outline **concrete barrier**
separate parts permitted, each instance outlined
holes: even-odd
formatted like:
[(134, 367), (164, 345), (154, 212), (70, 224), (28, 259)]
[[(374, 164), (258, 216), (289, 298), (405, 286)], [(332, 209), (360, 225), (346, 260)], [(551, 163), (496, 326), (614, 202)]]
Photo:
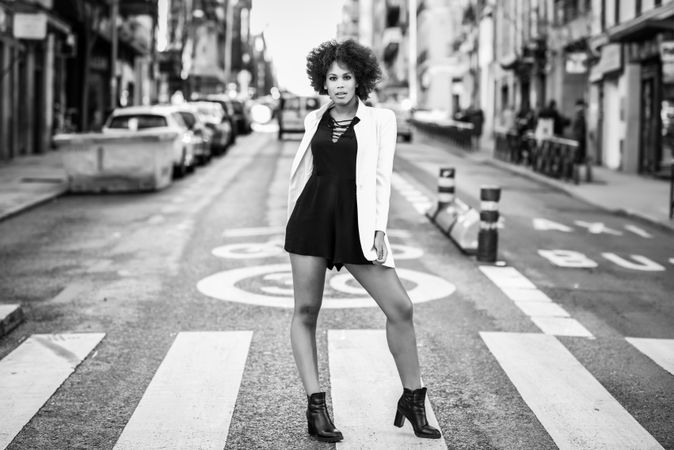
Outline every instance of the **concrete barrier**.
[(172, 181), (174, 147), (179, 136), (177, 132), (147, 130), (107, 135), (98, 133), (62, 134), (54, 137), (54, 143), (62, 152), (63, 164), (68, 180), (69, 192), (116, 192), (158, 190), (167, 187)]

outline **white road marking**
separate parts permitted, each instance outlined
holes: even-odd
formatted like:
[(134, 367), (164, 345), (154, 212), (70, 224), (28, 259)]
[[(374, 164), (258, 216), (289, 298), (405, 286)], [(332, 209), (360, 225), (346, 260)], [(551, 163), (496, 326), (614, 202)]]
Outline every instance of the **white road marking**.
[(636, 263), (633, 262), (621, 257), (614, 253), (602, 253), (602, 256), (606, 259), (621, 267), (633, 270), (646, 271), (666, 271), (665, 267), (651, 260), (644, 256), (638, 255), (631, 255), (631, 257)]
[(543, 218), (533, 218), (532, 220), (533, 226), (535, 230), (543, 231), (552, 230), (566, 232), (572, 232), (574, 229), (566, 225)]
[(189, 448), (210, 449), (221, 449), (225, 447), (231, 420), (252, 336), (252, 331), (231, 331), (227, 332), (182, 332), (178, 334), (171, 348), (161, 364), (114, 448), (119, 449), (185, 449)]
[(622, 236), (623, 233), (608, 227), (602, 222), (588, 222), (577, 220), (576, 219), (575, 224), (582, 227), (587, 228), (588, 232), (595, 234), (603, 234), (601, 233), (611, 234), (617, 236)]
[(536, 334), (481, 332), (480, 335), (523, 399), (560, 449), (662, 449), (660, 445), (610, 394), (573, 356), (554, 336)]
[(538, 250), (539, 255), (549, 260), (553, 264), (560, 267), (571, 268), (594, 268), (598, 266), (596, 262), (590, 259), (580, 252), (558, 249), (553, 250)]
[(533, 317), (569, 317), (569, 313), (556, 303), (536, 302), (514, 302), (526, 315)]
[[(280, 227), (256, 227), (232, 229), (225, 230), (222, 234), (223, 237), (228, 238), (246, 237), (257, 236), (273, 235), (277, 234), (281, 235), (285, 235), (285, 226)], [(389, 229), (387, 233), (389, 237), (408, 238), (411, 236), (409, 231), (397, 229)]]
[(593, 334), (575, 319), (568, 317), (550, 317), (530, 316), (531, 319), (537, 327), (546, 334), (556, 336), (582, 337), (594, 339)]
[(4, 412), (0, 421), (0, 448), (5, 448), (75, 369), (99, 343), (105, 335), (104, 333), (82, 333), (78, 334), (33, 334), (11, 353), (0, 361), (0, 403)]
[(495, 284), (500, 288), (536, 289), (536, 287), (532, 282), (513, 267), (503, 267), (479, 266), (480, 270)]
[(565, 309), (551, 300), (546, 294), (541, 291), (526, 277), (513, 267), (479, 266), (480, 270), (516, 304), (544, 333), (552, 335), (594, 338), (592, 334), (581, 324), (577, 320), (573, 319)]
[[(407, 420), (401, 429), (393, 426), (397, 402), (402, 392), (402, 386), (396, 370), (396, 366), (388, 348), (384, 330), (328, 330), (328, 339), (330, 380), (335, 423), (346, 439), (336, 445), (338, 449), (370, 449), (391, 448), (395, 449), (410, 448), (447, 449), (444, 439), (430, 440), (417, 438), (413, 433), (411, 426)], [(427, 399), (426, 408), (429, 424), (439, 428), (429, 400)], [(433, 396), (432, 388), (427, 395)]]
[(634, 225), (628, 224), (629, 225), (625, 225), (625, 229), (634, 233), (642, 237), (647, 238), (649, 239), (653, 237), (651, 234), (641, 228), (638, 227)]
[(533, 289), (529, 288), (515, 288), (503, 287), (499, 286), (504, 293), (512, 300), (517, 303), (518, 302), (541, 302), (548, 303), (552, 301), (545, 293), (536, 288)]
[(421, 192), (413, 185), (399, 174), (394, 172), (391, 179), (391, 184), (420, 214), (424, 214), (434, 203), (428, 196)]
[[(244, 267), (216, 273), (201, 280), (197, 283), (197, 289), (205, 295), (221, 300), (272, 307), (294, 308), (294, 301), (291, 287), (291, 268), (289, 264), (277, 264), (271, 265)], [(419, 303), (444, 298), (452, 294), (457, 289), (454, 285), (439, 277), (432, 275), (408, 269), (396, 268), (397, 272), (402, 281), (411, 281), (415, 286), (407, 291), (413, 303)], [(368, 294), (361, 297), (333, 297), (326, 295), (323, 300), (322, 308), (351, 308), (374, 307), (378, 306)], [(264, 280), (278, 283), (274, 286), (266, 286), (262, 285), (259, 289), (266, 294), (247, 291), (239, 286), (244, 279), (262, 276)]]
[(661, 367), (673, 375), (674, 375), (674, 339), (661, 339), (633, 338), (627, 337), (626, 340), (631, 344)]

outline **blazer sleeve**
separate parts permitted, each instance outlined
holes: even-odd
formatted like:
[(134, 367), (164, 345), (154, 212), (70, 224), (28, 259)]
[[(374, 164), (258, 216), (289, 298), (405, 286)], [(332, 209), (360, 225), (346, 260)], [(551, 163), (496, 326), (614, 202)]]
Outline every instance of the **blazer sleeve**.
[(378, 154), (376, 174), (376, 206), (375, 229), (386, 233), (389, 213), (389, 206), (391, 187), (391, 179), (396, 142), (397, 142), (397, 127), (395, 115), (393, 111), (386, 109), (382, 109), (378, 126)]

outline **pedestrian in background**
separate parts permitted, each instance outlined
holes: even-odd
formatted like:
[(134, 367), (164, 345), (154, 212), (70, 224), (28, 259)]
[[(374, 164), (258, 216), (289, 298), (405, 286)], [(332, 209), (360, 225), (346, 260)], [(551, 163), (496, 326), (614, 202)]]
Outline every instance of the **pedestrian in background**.
[(585, 103), (583, 99), (578, 99), (575, 104), (575, 113), (571, 128), (573, 138), (578, 142), (577, 163), (582, 164), (587, 161), (586, 146), (586, 138), (587, 126), (585, 114)]
[(551, 119), (553, 123), (553, 134), (557, 136), (562, 136), (564, 132), (564, 128), (570, 124), (570, 120), (559, 112), (557, 108), (556, 100), (550, 100), (547, 107), (542, 109), (538, 115), (538, 119)]
[(333, 41), (324, 42), (310, 52), (307, 58), (307, 72), (314, 91), (329, 96), (331, 101), (305, 117), (305, 132), (291, 167), (285, 249), (290, 254), (295, 302), (290, 334), (293, 353), (308, 401), (306, 414), (309, 434), (322, 441), (334, 443), (343, 439), (342, 433), (336, 429), (327, 410), (324, 393), (319, 385), (316, 343), (316, 324), (322, 301), (326, 269), (345, 267), (374, 299), (386, 316), (386, 335), (403, 387), (403, 394), (392, 410), (395, 414), (394, 425), (401, 427), (406, 417), (419, 437), (440, 438), (440, 432), (427, 423), (425, 411), (426, 388), (421, 386), (412, 303), (397, 275), (387, 235), (391, 175), (397, 135), (395, 114), (388, 109), (368, 107), (364, 103), (382, 76), (376, 57), (372, 51), (351, 39), (340, 43)]

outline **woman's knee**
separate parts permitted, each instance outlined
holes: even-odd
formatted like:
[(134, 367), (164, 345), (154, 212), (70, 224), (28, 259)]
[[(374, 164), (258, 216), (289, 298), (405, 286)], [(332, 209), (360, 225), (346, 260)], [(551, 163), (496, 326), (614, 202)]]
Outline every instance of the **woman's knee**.
[(389, 312), (386, 317), (393, 322), (413, 322), (413, 304), (409, 298), (401, 298), (392, 305), (388, 308)]
[(316, 325), (317, 321), (320, 310), (320, 305), (305, 304), (303, 305), (296, 305), (294, 310), (294, 314), (303, 324), (308, 325)]

